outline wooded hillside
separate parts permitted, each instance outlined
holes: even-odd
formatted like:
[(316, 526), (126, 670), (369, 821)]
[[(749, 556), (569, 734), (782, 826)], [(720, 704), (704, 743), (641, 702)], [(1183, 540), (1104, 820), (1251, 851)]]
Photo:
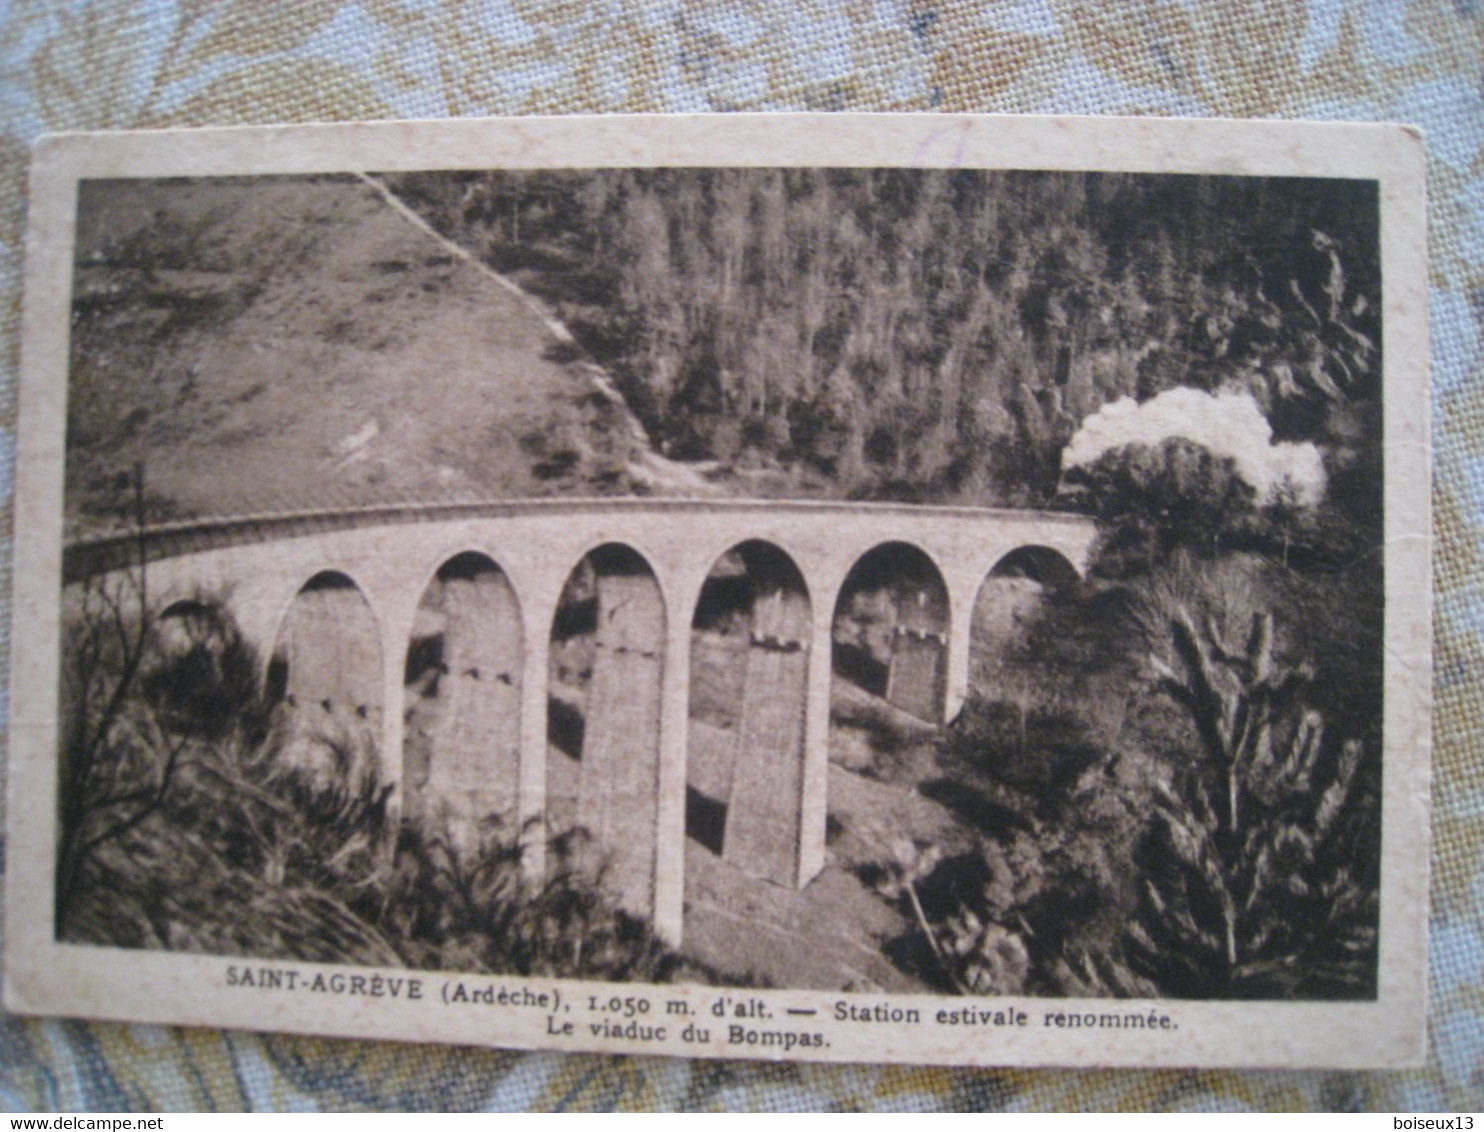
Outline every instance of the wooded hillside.
[(586, 350), (611, 371), (667, 456), (722, 462), (767, 492), (1045, 506), (1058, 491), (1060, 452), (1081, 421), (1108, 401), (1130, 396), (1143, 400), (1176, 386), (1250, 389), (1281, 439), (1310, 439), (1323, 445), (1332, 481), (1345, 490), (1346, 473), (1379, 438), (1379, 287), (1374, 184), (1309, 180), (934, 170), (682, 170), (418, 173), (386, 180), (442, 230), (554, 304)]

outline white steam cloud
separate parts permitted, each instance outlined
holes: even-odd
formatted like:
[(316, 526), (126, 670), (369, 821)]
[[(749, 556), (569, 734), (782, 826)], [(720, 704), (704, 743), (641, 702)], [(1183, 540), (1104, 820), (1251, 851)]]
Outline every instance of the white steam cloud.
[(1327, 482), (1320, 451), (1314, 443), (1273, 443), (1271, 426), (1250, 394), (1243, 392), (1210, 393), (1178, 386), (1141, 404), (1128, 397), (1108, 404), (1087, 418), (1062, 454), (1063, 471), (1095, 463), (1107, 450), (1135, 442), (1155, 446), (1171, 437), (1183, 437), (1236, 462), (1238, 474), (1255, 489), (1260, 504), (1271, 501), (1279, 485), (1286, 480), (1295, 488), (1300, 503), (1312, 505), (1323, 500)]

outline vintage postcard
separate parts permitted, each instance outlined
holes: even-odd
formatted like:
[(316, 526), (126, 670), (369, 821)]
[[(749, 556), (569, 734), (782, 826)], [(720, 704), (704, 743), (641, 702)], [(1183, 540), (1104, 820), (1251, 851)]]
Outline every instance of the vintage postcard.
[(987, 1065), (1384, 1067), (1419, 1063), (1424, 1051), (1431, 659), (1426, 276), (1422, 140), (1406, 127), (908, 116), (737, 116), (418, 123), (44, 138), (35, 151), (27, 257), (16, 518), (5, 1001), (11, 1011), (498, 1046), (714, 1057)]

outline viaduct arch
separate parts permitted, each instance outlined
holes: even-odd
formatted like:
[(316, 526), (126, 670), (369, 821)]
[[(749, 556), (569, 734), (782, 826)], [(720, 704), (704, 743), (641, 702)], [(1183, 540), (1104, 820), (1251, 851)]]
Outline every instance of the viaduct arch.
[[(737, 742), (752, 762), (733, 764), (741, 779), (783, 773), (791, 788), (737, 806), (736, 859), (747, 857), (766, 878), (802, 886), (824, 865), (830, 681), (837, 605), (864, 561), (869, 574), (883, 555), (912, 563), (910, 585), (897, 585), (888, 678), (905, 710), (941, 719), (956, 715), (968, 690), (970, 624), (979, 588), (997, 567), (1054, 584), (1085, 571), (1096, 531), (1090, 518), (1062, 513), (885, 504), (727, 500), (568, 500), (383, 507), (169, 524), (135, 535), (75, 543), (63, 551), (64, 585), (148, 563), (150, 591), (161, 604), (221, 594), (246, 640), (268, 657), (282, 651), (285, 627), (300, 641), (305, 594), (339, 593), (355, 616), (357, 645), (337, 663), (378, 686), (346, 707), (375, 737), (383, 781), (401, 783), (401, 805), (510, 813), (512, 827), (523, 830), (546, 819), (555, 632), (574, 568), (616, 545), (629, 565), (609, 563), (606, 607), (659, 611), (659, 626), (649, 634), (620, 614), (601, 647), (628, 660), (607, 673), (616, 695), (628, 680), (648, 686), (655, 710), (613, 707), (614, 734), (653, 730), (654, 763), (640, 777), (653, 783), (652, 834), (639, 849), (653, 864), (625, 863), (620, 902), (649, 915), (658, 931), (678, 943), (682, 924), (692, 621), (720, 561), (740, 562), (750, 581), (741, 734), (778, 735), (778, 701), (755, 694), (750, 713), (745, 688), (787, 690), (802, 670), (802, 738)], [(452, 730), (454, 758), (440, 771), (419, 762), (417, 726)], [(529, 844), (530, 868), (543, 872), (543, 838)], [(588, 821), (609, 821), (593, 809), (600, 787), (589, 783)], [(649, 592), (637, 582), (636, 561), (648, 572)], [(431, 671), (441, 680), (438, 697), (427, 695)], [(487, 764), (473, 758), (474, 750), (494, 752)], [(324, 596), (309, 602), (322, 621)], [(595, 658), (587, 694), (601, 675)]]

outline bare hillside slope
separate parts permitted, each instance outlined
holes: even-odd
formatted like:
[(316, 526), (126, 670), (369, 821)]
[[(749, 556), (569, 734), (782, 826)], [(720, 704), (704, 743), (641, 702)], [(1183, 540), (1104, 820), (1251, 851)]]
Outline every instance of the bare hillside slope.
[(69, 535), (117, 526), (133, 468), (142, 464), (153, 517), (210, 516), (377, 503), (695, 489), (682, 470), (656, 460), (629, 413), (598, 371), (523, 297), (400, 211), (370, 182), (354, 177), (90, 182), (80, 197), (74, 305), (67, 480)]

